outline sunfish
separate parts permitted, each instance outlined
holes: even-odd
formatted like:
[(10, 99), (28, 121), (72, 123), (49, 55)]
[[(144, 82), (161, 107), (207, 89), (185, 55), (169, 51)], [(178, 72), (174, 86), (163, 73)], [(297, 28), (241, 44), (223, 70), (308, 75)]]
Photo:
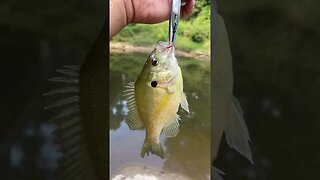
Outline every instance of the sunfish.
[(150, 152), (164, 159), (164, 152), (159, 139), (160, 134), (162, 133), (167, 137), (174, 137), (178, 134), (180, 117), (177, 113), (180, 104), (183, 109), (189, 112), (188, 103), (185, 95), (183, 92), (183, 80), (181, 71), (174, 53), (174, 47), (162, 42), (158, 42), (156, 46), (149, 56), (143, 68), (136, 81), (129, 83), (124, 92), (128, 103), (129, 111), (126, 122), (131, 130), (138, 129), (144, 127), (146, 130), (146, 135), (141, 152), (141, 157), (143, 157)]

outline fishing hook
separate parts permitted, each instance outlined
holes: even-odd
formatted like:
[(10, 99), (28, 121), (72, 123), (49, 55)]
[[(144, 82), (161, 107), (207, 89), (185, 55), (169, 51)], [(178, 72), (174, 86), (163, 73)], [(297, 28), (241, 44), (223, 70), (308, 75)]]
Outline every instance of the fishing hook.
[(180, 13), (181, 5), (183, 6), (187, 3), (186, 2), (185, 0), (172, 0), (171, 15), (169, 21), (169, 45), (166, 47), (168, 48), (172, 47), (174, 44), (176, 39), (178, 27), (178, 25), (180, 17)]

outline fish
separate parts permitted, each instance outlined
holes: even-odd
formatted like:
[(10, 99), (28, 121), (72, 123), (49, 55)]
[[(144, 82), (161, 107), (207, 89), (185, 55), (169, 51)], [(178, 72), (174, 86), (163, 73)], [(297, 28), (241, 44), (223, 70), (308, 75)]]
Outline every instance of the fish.
[(163, 159), (164, 157), (164, 152), (159, 137), (161, 133), (168, 137), (174, 137), (178, 134), (180, 117), (177, 113), (180, 105), (183, 109), (189, 113), (189, 107), (185, 93), (183, 91), (183, 79), (181, 71), (174, 53), (174, 46), (168, 46), (169, 44), (165, 42), (157, 42), (155, 47), (147, 59), (141, 72), (138, 76), (136, 81), (128, 83), (124, 91), (124, 95), (127, 101), (129, 111), (126, 123), (131, 130), (145, 128), (146, 132), (144, 143), (141, 152), (141, 157), (143, 157), (147, 154), (151, 153), (156, 155)]
[[(227, 32), (223, 18), (218, 13), (216, 3), (212, 13), (213, 19), (213, 39), (212, 74), (212, 104), (212, 139), (211, 148), (213, 152), (212, 163), (214, 166), (214, 161), (217, 157), (220, 144), (224, 132), (227, 143), (231, 148), (233, 148), (253, 164), (254, 164), (250, 147), (250, 138), (247, 126), (243, 117), (243, 111), (237, 99), (233, 94), (233, 76), (232, 57)], [(213, 179), (218, 180), (222, 180), (221, 175), (224, 175), (224, 172), (213, 166), (212, 171)]]
[(58, 100), (47, 105), (44, 109), (53, 110), (57, 113), (47, 122), (56, 125), (55, 133), (55, 142), (60, 146), (59, 150), (62, 155), (58, 162), (58, 169), (57, 178), (65, 180), (76, 180), (80, 179), (93, 180), (105, 180), (108, 176), (109, 161), (108, 152), (109, 143), (107, 137), (108, 130), (108, 125), (107, 121), (109, 116), (108, 105), (109, 100), (108, 71), (107, 34), (107, 23), (105, 23), (98, 37), (90, 50), (81, 66), (73, 65), (65, 65), (56, 71), (61, 75), (48, 80), (60, 86), (44, 94)]

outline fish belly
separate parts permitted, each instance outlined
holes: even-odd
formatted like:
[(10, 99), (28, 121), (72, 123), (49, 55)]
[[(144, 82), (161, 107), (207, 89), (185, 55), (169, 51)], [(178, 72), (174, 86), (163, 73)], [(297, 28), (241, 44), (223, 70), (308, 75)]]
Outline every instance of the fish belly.
[(143, 93), (139, 93), (138, 88), (137, 89), (136, 95), (137, 99), (137, 109), (139, 113), (140, 117), (146, 128), (147, 134), (146, 138), (152, 141), (159, 141), (159, 136), (163, 128), (174, 119), (178, 110), (181, 99), (182, 93), (177, 91), (173, 93), (169, 93), (167, 89), (161, 88), (152, 88), (147, 89), (147, 91)]

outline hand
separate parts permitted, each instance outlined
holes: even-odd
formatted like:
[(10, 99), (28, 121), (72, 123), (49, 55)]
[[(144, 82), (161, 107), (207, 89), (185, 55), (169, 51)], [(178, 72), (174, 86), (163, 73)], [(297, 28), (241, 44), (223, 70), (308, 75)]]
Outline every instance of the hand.
[[(143, 23), (150, 24), (159, 23), (169, 19), (172, 4), (172, 0), (110, 0), (110, 33), (109, 37), (112, 37), (122, 29), (122, 28), (131, 23)], [(195, 0), (186, 0), (186, 5), (181, 7), (181, 17), (184, 18), (188, 16), (192, 13), (195, 4)]]

